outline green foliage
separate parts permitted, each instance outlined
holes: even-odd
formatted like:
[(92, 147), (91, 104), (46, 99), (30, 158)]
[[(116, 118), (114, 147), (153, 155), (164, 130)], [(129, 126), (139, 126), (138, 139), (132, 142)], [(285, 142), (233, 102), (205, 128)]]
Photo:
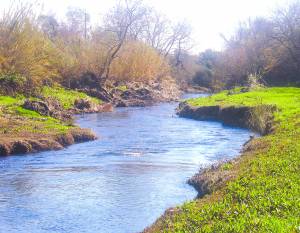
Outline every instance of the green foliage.
[[(277, 127), (275, 133), (256, 140), (259, 146), (247, 155), (242, 156), (237, 164), (223, 165), (222, 169), (229, 170), (238, 175), (222, 189), (206, 198), (186, 203), (179, 211), (161, 223), (162, 232), (268, 232), (299, 232), (300, 220), (300, 130), (299, 126), (300, 122), (299, 116), (300, 108), (300, 88), (267, 88), (245, 93), (230, 94), (226, 91), (209, 97), (189, 100), (188, 102), (195, 106), (208, 106), (217, 105), (226, 106), (239, 105), (254, 106), (262, 104), (276, 105), (279, 110), (276, 114)], [(258, 149), (261, 147), (266, 149)]]
[(5, 75), (1, 75), (0, 78), (0, 94), (5, 95), (15, 95), (19, 93), (24, 93), (30, 94), (31, 91), (35, 91), (33, 87), (28, 88), (28, 81), (25, 77), (15, 74), (7, 74)]
[(222, 169), (225, 170), (229, 170), (234, 166), (230, 163), (226, 163), (222, 165)]
[(18, 99), (8, 96), (0, 96), (0, 106), (7, 106), (11, 105), (16, 104), (20, 101)]
[[(22, 105), (24, 103), (25, 97), (21, 96), (16, 97), (4, 96), (0, 96), (0, 124), (1, 128), (0, 133), (5, 133), (5, 137), (14, 136), (15, 138), (18, 133), (23, 133), (46, 134), (58, 134), (67, 132), (72, 127), (67, 124), (56, 119), (48, 116), (43, 116), (38, 113), (34, 111), (28, 110), (23, 108)], [(4, 135), (0, 135), (0, 137)]]
[(0, 83), (4, 83), (8, 85), (24, 85), (25, 81), (26, 83), (26, 78), (18, 75), (4, 75), (0, 77)]
[(84, 93), (72, 90), (67, 90), (61, 87), (47, 87), (45, 86), (42, 91), (43, 96), (46, 97), (52, 97), (56, 98), (62, 105), (65, 109), (69, 109), (73, 107), (76, 99), (88, 99), (92, 101), (92, 102), (96, 104), (100, 104), (101, 102), (101, 100), (91, 97), (90, 97)]
[(116, 89), (123, 92), (127, 90), (128, 89), (126, 85), (120, 85), (122, 86), (117, 86)]
[(195, 84), (204, 87), (211, 87), (212, 78), (213, 74), (211, 70), (205, 67), (201, 67), (203, 68), (199, 69), (194, 76), (193, 81)]

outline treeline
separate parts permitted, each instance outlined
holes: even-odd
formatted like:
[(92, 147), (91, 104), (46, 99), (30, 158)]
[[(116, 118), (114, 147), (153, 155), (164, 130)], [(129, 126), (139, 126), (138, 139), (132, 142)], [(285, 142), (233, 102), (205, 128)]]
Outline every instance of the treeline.
[(67, 87), (75, 88), (83, 84), (105, 86), (109, 83), (124, 81), (144, 82), (148, 83), (171, 79), (174, 68), (179, 67), (181, 54), (188, 48), (190, 41), (191, 29), (185, 22), (173, 23), (164, 16), (147, 6), (140, 0), (120, 1), (100, 20), (101, 24), (92, 24), (90, 16), (85, 10), (77, 8), (69, 8), (66, 14), (65, 20), (59, 20), (53, 15), (37, 15), (33, 5), (14, 5), (3, 14), (0, 20), (0, 85), (2, 94), (18, 91), (29, 94), (44, 85), (57, 82)]
[(300, 2), (298, 0), (285, 7), (276, 10), (271, 18), (258, 18), (242, 23), (231, 38), (224, 38), (226, 45), (224, 51), (219, 52), (208, 50), (198, 56), (198, 63), (201, 67), (194, 78), (194, 82), (199, 85), (209, 87), (217, 90), (246, 84), (253, 79), (257, 79), (255, 81), (265, 85), (277, 86), (282, 85), (300, 85)]

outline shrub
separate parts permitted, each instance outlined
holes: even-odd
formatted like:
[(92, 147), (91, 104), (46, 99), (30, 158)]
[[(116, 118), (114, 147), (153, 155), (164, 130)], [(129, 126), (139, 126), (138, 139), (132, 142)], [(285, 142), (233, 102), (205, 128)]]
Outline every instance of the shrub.
[(111, 76), (112, 74), (113, 79), (120, 81), (130, 81), (147, 82), (155, 80), (166, 77), (170, 73), (170, 68), (168, 64), (164, 58), (158, 54), (156, 50), (145, 44), (141, 42), (131, 41), (126, 44), (120, 54), (119, 58), (114, 61), (112, 65)]
[(25, 77), (17, 75), (3, 75), (1, 76), (0, 77), (0, 94), (3, 95), (15, 95), (18, 93), (23, 93), (23, 94), (28, 92), (29, 90), (29, 94), (33, 88), (29, 86), (27, 81), (28, 81)]

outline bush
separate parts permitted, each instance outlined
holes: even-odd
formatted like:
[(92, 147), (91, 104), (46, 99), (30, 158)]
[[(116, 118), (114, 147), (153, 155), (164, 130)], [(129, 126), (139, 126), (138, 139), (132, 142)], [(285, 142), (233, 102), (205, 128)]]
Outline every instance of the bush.
[(13, 96), (17, 94), (18, 93), (24, 94), (26, 93), (30, 94), (32, 90), (32, 88), (29, 84), (28, 81), (25, 77), (17, 75), (2, 75), (4, 76), (0, 76), (0, 94), (3, 95), (11, 95)]
[(203, 67), (200, 71), (198, 71), (193, 79), (193, 82), (198, 85), (201, 86), (210, 88), (211, 86), (212, 88), (212, 75), (213, 77), (212, 71), (208, 69)]
[[(148, 83), (154, 81), (160, 81), (170, 75), (170, 67), (168, 63), (168, 59), (160, 55), (158, 51), (142, 40), (132, 38), (128, 35), (122, 43), (117, 46), (116, 41), (116, 36), (112, 36), (109, 32), (101, 27), (92, 30), (90, 29), (85, 34), (79, 33), (84, 29), (79, 25), (80, 19), (76, 19), (73, 23), (68, 21), (59, 23), (55, 18), (50, 16), (36, 17), (30, 5), (24, 5), (20, 4), (9, 9), (0, 20), (0, 75), (4, 78), (1, 82), (3, 87), (2, 93), (8, 94), (17, 92), (30, 94), (35, 92), (45, 85), (51, 85), (55, 83), (61, 84), (69, 88), (85, 87), (92, 88), (96, 88), (103, 84), (100, 80), (109, 79), (109, 81), (134, 81)], [(120, 47), (114, 55), (114, 47)]]
[(147, 82), (159, 79), (168, 76), (170, 69), (169, 65), (163, 57), (159, 55), (157, 51), (149, 46), (141, 42), (131, 42), (127, 42), (127, 43), (124, 47), (120, 53), (119, 58), (114, 61), (112, 65), (111, 75), (114, 80), (123, 81), (128, 81)]

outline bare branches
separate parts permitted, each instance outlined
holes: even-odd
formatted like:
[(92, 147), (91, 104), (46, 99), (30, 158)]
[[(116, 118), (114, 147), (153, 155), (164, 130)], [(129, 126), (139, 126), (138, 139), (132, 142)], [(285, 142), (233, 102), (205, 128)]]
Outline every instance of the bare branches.
[(162, 56), (167, 57), (176, 50), (180, 50), (184, 48), (187, 50), (190, 45), (191, 37), (191, 28), (189, 24), (185, 21), (174, 24), (163, 15), (153, 10), (148, 12), (148, 14), (146, 17), (145, 29), (144, 30), (140, 37), (140, 39), (144, 41), (157, 50)]
[(96, 85), (105, 86), (108, 80), (121, 80), (120, 76), (137, 80), (151, 80), (168, 77), (170, 70), (169, 65), (173, 62), (172, 58), (176, 58), (176, 65), (180, 66), (185, 53), (190, 47), (191, 27), (185, 22), (173, 23), (150, 7), (146, 6), (142, 0), (117, 0), (116, 4), (104, 17), (100, 26), (91, 26), (90, 17), (84, 9), (74, 8), (68, 8), (65, 20), (59, 20), (53, 15), (41, 15), (36, 18), (35, 5), (26, 5), (20, 4), (6, 12), (0, 22), (0, 72), (11, 71), (29, 77), (53, 77), (65, 80), (66, 85), (71, 86), (71, 80), (78, 79), (86, 73), (92, 73), (97, 79)]
[(282, 46), (287, 49), (288, 52), (299, 72), (300, 70), (300, 57), (299, 59), (300, 53), (300, 1), (295, 1), (290, 5), (286, 8), (280, 9), (277, 10), (272, 18), (274, 31), (272, 37), (275, 40)]
[(109, 77), (111, 64), (116, 57), (118, 53), (128, 38), (130, 30), (134, 30), (132, 29), (141, 22), (142, 22), (146, 13), (147, 9), (142, 3), (142, 1), (136, 1), (126, 0), (123, 2), (121, 1), (106, 15), (104, 23), (104, 31), (112, 35), (112, 40), (110, 45), (108, 49), (106, 58), (100, 73), (102, 84), (103, 86)]

